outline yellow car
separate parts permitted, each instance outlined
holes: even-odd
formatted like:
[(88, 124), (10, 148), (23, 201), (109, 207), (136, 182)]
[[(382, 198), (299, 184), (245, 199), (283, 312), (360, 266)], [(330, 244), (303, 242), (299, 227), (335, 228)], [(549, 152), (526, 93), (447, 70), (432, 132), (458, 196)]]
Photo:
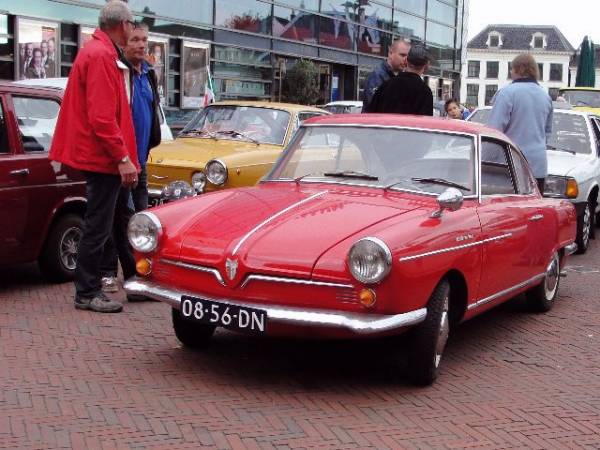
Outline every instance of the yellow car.
[(567, 87), (559, 89), (559, 95), (563, 97), (567, 102), (571, 104), (574, 109), (590, 112), (596, 114), (600, 114), (600, 89), (596, 88), (582, 87)]
[(214, 190), (253, 185), (268, 172), (302, 121), (315, 116), (329, 114), (324, 110), (307, 106), (291, 104), (251, 101), (230, 101), (215, 103), (203, 108), (189, 123), (174, 141), (163, 143), (151, 151), (147, 165), (147, 178), (150, 204), (154, 205)]

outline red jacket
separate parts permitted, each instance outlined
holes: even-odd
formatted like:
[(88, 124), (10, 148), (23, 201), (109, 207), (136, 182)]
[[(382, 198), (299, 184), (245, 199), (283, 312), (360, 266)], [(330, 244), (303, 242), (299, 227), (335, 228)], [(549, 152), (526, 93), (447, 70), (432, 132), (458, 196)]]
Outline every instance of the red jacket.
[(49, 155), (50, 159), (61, 162), (73, 168), (88, 171), (112, 174), (118, 174), (118, 162), (127, 155), (139, 170), (134, 129), (129, 100), (130, 88), (129, 69), (120, 60), (116, 49), (106, 33), (98, 29), (93, 33), (93, 39), (80, 50), (72, 67), (60, 111)]

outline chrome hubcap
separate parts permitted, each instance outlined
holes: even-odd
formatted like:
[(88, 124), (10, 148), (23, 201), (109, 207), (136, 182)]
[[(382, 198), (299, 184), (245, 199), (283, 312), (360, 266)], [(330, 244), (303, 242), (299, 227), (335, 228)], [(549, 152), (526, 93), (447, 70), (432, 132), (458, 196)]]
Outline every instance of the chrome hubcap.
[(439, 366), (441, 359), (449, 334), (449, 325), (448, 310), (449, 302), (448, 295), (444, 298), (443, 309), (440, 317), (439, 332), (436, 347), (435, 362), (434, 360), (435, 368)]
[(552, 259), (550, 263), (547, 268), (545, 279), (545, 283), (544, 283), (546, 299), (551, 300), (554, 296), (558, 286), (558, 282), (560, 274), (559, 265), (559, 261), (558, 254), (554, 254)]
[(582, 220), (582, 242), (584, 246), (587, 246), (589, 240), (591, 225), (591, 213), (589, 205), (587, 205), (584, 211), (584, 214)]
[(82, 232), (79, 228), (71, 227), (65, 231), (62, 237), (59, 248), (59, 255), (62, 265), (69, 270), (75, 270), (77, 253), (80, 240), (81, 240)]

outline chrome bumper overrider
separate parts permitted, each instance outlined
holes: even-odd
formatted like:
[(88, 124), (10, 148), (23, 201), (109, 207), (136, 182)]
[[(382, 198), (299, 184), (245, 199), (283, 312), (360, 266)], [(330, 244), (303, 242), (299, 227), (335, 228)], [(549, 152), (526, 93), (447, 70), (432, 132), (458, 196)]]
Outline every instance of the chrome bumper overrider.
[(578, 245), (574, 242), (568, 245), (564, 248), (566, 256), (571, 255), (577, 251)]
[(425, 320), (427, 312), (426, 308), (419, 309), (405, 313), (393, 315), (380, 315), (344, 312), (338, 311), (287, 307), (253, 303), (247, 303), (221, 298), (212, 298), (193, 292), (172, 289), (165, 286), (135, 277), (123, 285), (127, 294), (141, 295), (167, 303), (173, 307), (179, 309), (182, 295), (195, 296), (222, 303), (260, 309), (266, 311), (269, 322), (299, 326), (311, 326), (344, 329), (362, 335), (377, 334), (399, 329), (417, 324)]
[(154, 189), (150, 188), (149, 187), (148, 192), (149, 197), (154, 197), (161, 198), (162, 196), (162, 189)]

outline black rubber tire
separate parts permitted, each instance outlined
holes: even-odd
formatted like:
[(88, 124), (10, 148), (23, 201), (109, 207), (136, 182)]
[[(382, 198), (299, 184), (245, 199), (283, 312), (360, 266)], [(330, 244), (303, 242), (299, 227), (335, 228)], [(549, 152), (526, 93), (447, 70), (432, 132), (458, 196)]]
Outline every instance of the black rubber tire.
[[(74, 276), (78, 244), (83, 232), (83, 218), (76, 214), (66, 214), (56, 220), (49, 233), (39, 258), (38, 263), (41, 271), (44, 276), (51, 281), (59, 282), (72, 280)], [(72, 249), (68, 258), (70, 260), (65, 262), (61, 256), (67, 249), (67, 247)]]
[[(413, 383), (422, 386), (431, 385), (438, 376), (441, 356), (446, 343), (449, 330), (449, 315), (450, 283), (446, 280), (442, 280), (435, 288), (428, 302), (427, 309), (427, 315), (425, 321), (416, 326), (413, 333), (409, 357), (409, 369)], [(441, 338), (445, 339), (438, 358), (438, 343)], [(442, 337), (443, 319), (444, 313), (446, 324), (445, 338)]]
[(188, 348), (197, 349), (205, 348), (209, 343), (215, 331), (216, 327), (213, 325), (198, 324), (187, 320), (182, 317), (180, 311), (175, 308), (172, 308), (172, 319), (174, 331), (176, 336), (183, 345)]
[[(526, 292), (526, 301), (531, 310), (535, 312), (546, 312), (553, 308), (560, 284), (560, 258), (557, 252), (555, 253), (547, 267), (546, 274), (543, 280), (536, 286)], [(554, 286), (553, 290), (548, 288), (547, 282)]]
[[(590, 203), (591, 202), (587, 201), (583, 212), (577, 219), (577, 227), (576, 242), (578, 247), (576, 253), (579, 254), (585, 254), (589, 246), (589, 240), (591, 237), (592, 231), (594, 224), (593, 222), (594, 216), (591, 209)], [(585, 226), (586, 214), (589, 222), (587, 226), (587, 239), (585, 233)]]

